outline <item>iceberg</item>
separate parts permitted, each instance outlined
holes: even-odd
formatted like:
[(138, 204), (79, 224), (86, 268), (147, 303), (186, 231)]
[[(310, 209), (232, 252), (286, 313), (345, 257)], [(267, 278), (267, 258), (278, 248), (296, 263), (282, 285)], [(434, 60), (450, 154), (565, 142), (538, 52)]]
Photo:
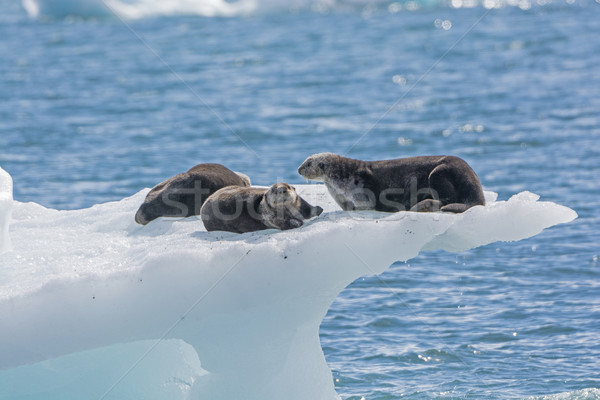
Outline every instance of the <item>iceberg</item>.
[[(2, 171), (0, 178), (0, 243), (6, 251), (0, 254), (0, 388), (0, 399), (52, 397), (47, 393), (57, 393), (55, 398), (66, 398), (65, 393), (87, 394), (86, 398), (253, 399), (339, 399), (319, 341), (319, 327), (332, 302), (347, 285), (362, 276), (382, 273), (394, 262), (408, 260), (427, 250), (462, 251), (497, 241), (515, 241), (530, 237), (553, 225), (569, 222), (578, 217), (573, 210), (555, 203), (539, 201), (539, 196), (526, 191), (500, 202), (494, 193), (486, 192), (487, 206), (476, 206), (462, 214), (354, 212), (341, 212), (323, 185), (296, 185), (297, 192), (312, 204), (324, 207), (324, 213), (298, 229), (286, 231), (269, 230), (243, 234), (205, 231), (200, 218), (172, 219), (161, 218), (143, 227), (135, 223), (134, 216), (149, 188), (123, 200), (72, 211), (52, 210), (37, 204), (13, 201), (10, 176)], [(71, 375), (94, 378), (95, 386), (86, 385)], [(10, 218), (11, 249), (7, 229)]]
[(12, 177), (0, 167), (0, 254), (11, 249), (11, 243), (8, 229), (12, 211), (13, 196), (12, 195), (13, 190)]
[(154, 0), (22, 0), (22, 5), (31, 18), (44, 17), (61, 18), (69, 16), (74, 16), (90, 18), (99, 18), (114, 17), (130, 19), (148, 18), (162, 16), (187, 15), (195, 15), (209, 17), (226, 17), (249, 14), (255, 11), (260, 7), (272, 7), (285, 9), (293, 5), (300, 6), (307, 2), (303, 0), (295, 0), (291, 3), (264, 0), (239, 0), (235, 1), (221, 0), (172, 0), (168, 1)]

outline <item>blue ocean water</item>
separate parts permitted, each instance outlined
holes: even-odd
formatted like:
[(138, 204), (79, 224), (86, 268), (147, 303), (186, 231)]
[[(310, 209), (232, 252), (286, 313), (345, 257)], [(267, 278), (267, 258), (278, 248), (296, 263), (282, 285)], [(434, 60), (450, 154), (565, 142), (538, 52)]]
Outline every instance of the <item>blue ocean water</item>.
[(321, 342), (338, 390), (343, 399), (519, 399), (563, 393), (566, 398), (600, 399), (600, 65), (600, 4), (596, 1), (526, 0), (502, 3), (454, 1), (447, 3), (391, 2), (297, 3), (291, 11), (285, 4), (259, 3), (258, 9), (226, 16), (184, 9), (172, 15), (145, 9), (144, 18), (117, 18), (109, 12), (74, 8), (75, 2), (42, 2), (46, 16), (30, 17), (19, 1), (0, 0), (0, 165), (14, 177), (14, 198), (60, 209), (76, 209), (125, 197), (201, 162), (218, 162), (248, 174), (254, 183), (303, 182), (295, 169), (308, 155), (326, 150), (366, 160), (430, 154), (454, 154), (470, 162), (487, 190), (498, 192), (500, 200), (526, 189), (578, 211), (579, 219), (521, 242), (496, 244), (457, 254), (434, 252), (397, 264), (379, 277), (366, 277), (350, 285), (333, 304), (321, 327)]

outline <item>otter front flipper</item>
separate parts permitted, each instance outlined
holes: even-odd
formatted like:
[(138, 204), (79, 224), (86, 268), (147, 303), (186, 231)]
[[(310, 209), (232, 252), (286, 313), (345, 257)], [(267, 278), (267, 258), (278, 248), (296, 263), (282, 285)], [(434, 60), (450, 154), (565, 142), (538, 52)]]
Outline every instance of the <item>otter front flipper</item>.
[(299, 210), (298, 210), (303, 219), (309, 219), (313, 217), (321, 215), (323, 211), (322, 207), (318, 206), (314, 206), (310, 205), (307, 201), (300, 197), (300, 205)]
[(411, 207), (410, 211), (419, 212), (434, 212), (438, 211), (443, 210), (442, 204), (444, 204), (439, 200), (430, 199), (426, 199), (421, 201), (412, 207)]
[(442, 209), (439, 210), (446, 212), (461, 213), (467, 210), (471, 206), (461, 203), (452, 203), (446, 205), (440, 208)]

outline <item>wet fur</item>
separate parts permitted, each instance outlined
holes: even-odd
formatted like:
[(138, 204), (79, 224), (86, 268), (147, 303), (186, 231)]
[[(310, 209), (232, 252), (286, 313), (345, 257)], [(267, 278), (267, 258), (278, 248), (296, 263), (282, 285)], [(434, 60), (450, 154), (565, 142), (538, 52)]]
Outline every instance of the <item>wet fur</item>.
[(311, 156), (299, 167), (298, 172), (306, 178), (323, 181), (334, 199), (344, 210), (365, 210), (372, 209), (380, 211), (394, 212), (406, 210), (428, 212), (437, 210), (460, 213), (476, 205), (485, 205), (483, 191), (478, 177), (465, 161), (455, 156), (425, 156), (379, 161), (364, 161), (352, 159), (329, 153), (322, 153)]
[[(240, 233), (249, 232), (273, 228), (283, 230), (293, 229), (302, 226), (304, 220), (320, 215), (324, 209), (320, 207), (313, 207), (296, 193), (294, 188), (284, 183), (278, 183), (267, 189), (238, 187), (227, 187), (219, 190), (207, 199), (201, 210), (201, 217), (207, 231), (226, 231)], [(285, 188), (285, 193), (278, 194), (274, 191)]]
[[(218, 190), (231, 185), (242, 186), (249, 186), (250, 182), (247, 176), (230, 170), (223, 165), (206, 163), (197, 165), (186, 172), (174, 176), (155, 186), (147, 195), (144, 202), (137, 211), (135, 219), (138, 224), (144, 225), (159, 217), (187, 217), (199, 214), (202, 205), (207, 198)], [(202, 189), (202, 192), (196, 192), (197, 187)]]

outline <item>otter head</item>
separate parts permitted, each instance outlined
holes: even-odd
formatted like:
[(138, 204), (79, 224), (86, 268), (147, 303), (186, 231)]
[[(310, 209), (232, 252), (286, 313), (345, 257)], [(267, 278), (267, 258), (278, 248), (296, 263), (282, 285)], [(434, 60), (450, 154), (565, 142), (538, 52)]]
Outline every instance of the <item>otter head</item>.
[(293, 187), (286, 183), (276, 183), (269, 188), (264, 196), (269, 207), (274, 208), (291, 205), (295, 204), (298, 200), (298, 195)]
[(307, 158), (298, 169), (298, 173), (307, 179), (318, 181), (324, 181), (327, 177), (331, 176), (332, 170), (334, 168), (335, 162), (340, 156), (332, 153), (318, 153)]

